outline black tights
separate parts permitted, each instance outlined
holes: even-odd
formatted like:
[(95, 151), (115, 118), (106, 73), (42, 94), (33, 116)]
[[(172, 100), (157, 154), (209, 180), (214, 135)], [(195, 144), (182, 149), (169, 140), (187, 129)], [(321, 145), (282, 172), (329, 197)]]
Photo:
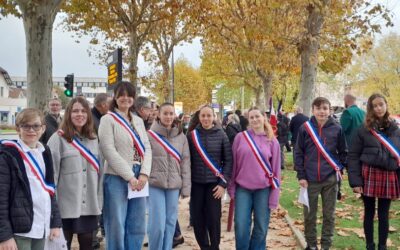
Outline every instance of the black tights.
[[(379, 238), (379, 246), (386, 246), (388, 236), (389, 226), (389, 212), (391, 201), (392, 200), (388, 199), (378, 198), (378, 216), (379, 224), (378, 228)], [(374, 226), (375, 206), (376, 198), (363, 196), (365, 216), (364, 214), (364, 224), (363, 222), (365, 237), (366, 235), (366, 244), (373, 244), (374, 242), (373, 236)]]
[[(76, 235), (78, 235), (79, 249), (82, 250), (91, 250), (94, 248), (92, 247), (93, 233), (91, 232), (89, 233), (81, 233)], [(67, 244), (68, 250), (72, 249), (71, 248), (71, 245), (74, 233), (73, 232), (64, 230), (64, 235), (67, 242)]]

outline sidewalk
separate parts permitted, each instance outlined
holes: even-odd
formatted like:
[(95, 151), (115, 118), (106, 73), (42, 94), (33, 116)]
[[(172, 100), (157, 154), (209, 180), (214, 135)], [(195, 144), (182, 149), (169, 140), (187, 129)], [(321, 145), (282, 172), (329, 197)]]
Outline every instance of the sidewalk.
[[(293, 249), (300, 249), (292, 232), (284, 217), (286, 213), (284, 210), (279, 209), (274, 211), (271, 217), (267, 241), (268, 249), (273, 250), (286, 249), (284, 250)], [(189, 198), (184, 200), (180, 200), (179, 209), (179, 221), (183, 235), (185, 240), (184, 244), (178, 246), (174, 249), (181, 250), (200, 250), (194, 236), (193, 229), (188, 229), (189, 221), (189, 204), (188, 206)], [(231, 232), (227, 232), (227, 222), (229, 203), (225, 203), (223, 206), (222, 217), (222, 226), (220, 250), (234, 250), (235, 248), (234, 227)], [(79, 250), (74, 240), (72, 250)], [(103, 241), (100, 249), (104, 249), (104, 241)], [(147, 242), (147, 238), (146, 236), (145, 242)]]

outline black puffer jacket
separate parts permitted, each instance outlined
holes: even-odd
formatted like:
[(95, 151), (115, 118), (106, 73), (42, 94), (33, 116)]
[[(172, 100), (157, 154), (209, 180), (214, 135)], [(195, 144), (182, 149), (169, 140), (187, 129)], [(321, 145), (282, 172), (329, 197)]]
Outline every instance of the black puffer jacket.
[[(198, 130), (200, 139), (203, 146), (207, 152), (216, 164), (222, 168), (222, 173), (228, 182), (231, 176), (232, 164), (232, 157), (231, 146), (229, 142), (228, 138), (223, 130), (217, 126), (207, 130), (198, 125), (196, 128)], [(191, 174), (192, 182), (197, 183), (203, 184), (208, 183), (217, 183), (225, 188), (227, 185), (220, 178), (216, 177), (213, 173), (205, 164), (196, 149), (192, 139), (192, 133), (188, 133), (188, 140), (191, 157)]]
[(235, 136), (242, 131), (240, 124), (229, 123), (226, 127), (225, 131), (227, 136), (228, 136), (229, 141), (231, 144), (232, 146)]
[[(30, 231), (33, 223), (33, 203), (29, 183), (24, 164), (18, 151), (14, 148), (6, 146), (0, 144), (0, 242), (2, 242), (12, 238), (15, 233), (26, 233)], [(46, 167), (45, 180), (49, 183), (54, 183), (54, 177), (52, 161), (50, 149), (45, 145), (45, 151), (43, 152), (43, 156)], [(50, 228), (61, 228), (62, 224), (60, 215), (55, 196), (51, 197), (51, 207)]]
[[(372, 134), (365, 126), (361, 126), (357, 131), (352, 140), (352, 146), (350, 149), (348, 157), (348, 166), (349, 182), (351, 187), (358, 187), (363, 186), (362, 171), (362, 164), (364, 163), (371, 166), (391, 171), (397, 170), (400, 175), (400, 169), (396, 160), (393, 156)], [(397, 149), (400, 149), (400, 130), (394, 121), (386, 128), (377, 129), (382, 133), (392, 142)]]
[[(335, 173), (335, 171), (329, 164), (318, 150), (310, 136), (306, 130), (304, 124), (300, 127), (295, 148), (295, 168), (297, 172), (297, 176), (299, 180), (304, 179), (313, 182), (321, 182), (328, 178), (331, 175)], [(330, 152), (333, 158), (344, 166), (346, 166), (347, 149), (344, 134), (341, 127), (333, 118), (329, 118), (322, 128), (319, 128), (315, 117), (313, 116), (310, 120), (320, 137), (324, 145)]]

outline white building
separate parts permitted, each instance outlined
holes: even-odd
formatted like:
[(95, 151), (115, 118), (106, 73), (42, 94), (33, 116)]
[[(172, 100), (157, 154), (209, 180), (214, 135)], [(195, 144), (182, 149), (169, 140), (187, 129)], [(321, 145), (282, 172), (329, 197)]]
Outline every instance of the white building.
[(4, 125), (11, 126), (15, 124), (15, 120), (16, 114), (27, 106), (27, 102), (25, 90), (13, 87), (13, 83), (8, 73), (4, 69), (0, 67), (0, 125)]

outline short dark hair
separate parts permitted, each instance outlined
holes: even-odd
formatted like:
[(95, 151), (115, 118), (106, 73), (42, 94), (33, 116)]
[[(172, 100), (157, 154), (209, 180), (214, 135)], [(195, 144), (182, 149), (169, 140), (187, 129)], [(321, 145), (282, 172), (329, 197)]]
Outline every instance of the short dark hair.
[(330, 109), (331, 105), (330, 101), (327, 98), (323, 97), (318, 97), (314, 99), (312, 103), (312, 109), (314, 106), (319, 107), (323, 104), (328, 104)]
[(235, 114), (239, 116), (241, 116), (241, 114), (242, 114), (240, 109), (236, 109), (238, 110), (235, 110)]
[[(111, 101), (109, 110), (114, 112), (117, 107), (118, 109), (118, 106), (116, 102), (116, 99), (120, 96), (126, 94), (130, 97), (131, 97), (135, 98), (136, 94), (136, 91), (134, 85), (129, 82), (125, 81), (121, 81), (123, 82), (119, 82), (115, 87), (114, 92), (114, 96), (112, 102)], [(131, 111), (133, 107), (133, 105), (132, 104)]]

